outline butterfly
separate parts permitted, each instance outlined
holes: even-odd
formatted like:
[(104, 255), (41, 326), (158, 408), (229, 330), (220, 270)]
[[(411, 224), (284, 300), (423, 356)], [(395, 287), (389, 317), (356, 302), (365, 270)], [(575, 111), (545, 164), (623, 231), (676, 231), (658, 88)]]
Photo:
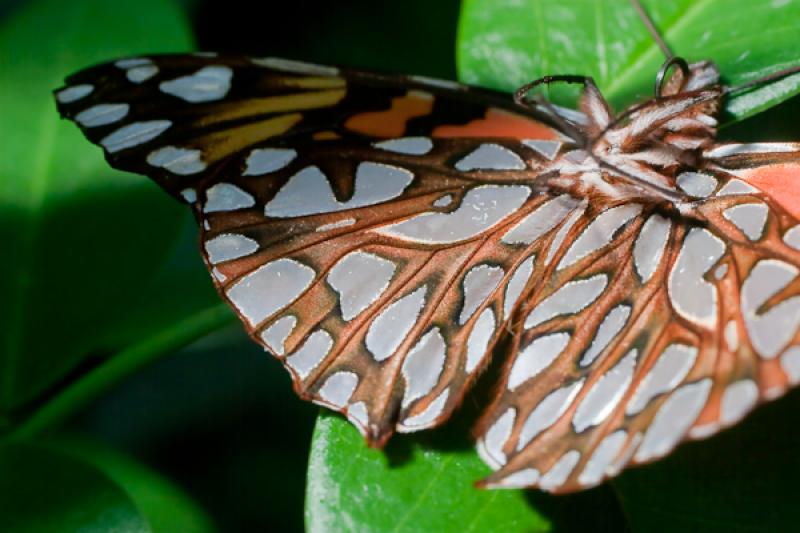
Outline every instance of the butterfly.
[[(514, 101), (505, 94), (418, 76), (393, 76), (287, 60), (198, 53), (125, 58), (74, 73), (54, 95), (61, 115), (75, 122), (90, 141), (101, 146), (111, 167), (146, 175), (192, 210), (200, 229), (201, 251), (218, 292), (239, 316), (251, 338), (284, 362), (299, 396), (344, 414), (372, 446), (383, 446), (394, 432), (414, 432), (444, 424), (493, 358), (502, 368), (475, 431), (479, 454), (495, 471), (479, 485), (494, 488), (534, 487), (553, 492), (572, 492), (599, 484), (627, 467), (664, 457), (683, 440), (705, 438), (737, 422), (759, 403), (776, 398), (800, 380), (800, 191), (800, 143), (718, 143), (715, 119), (726, 93), (713, 62), (689, 63), (668, 55), (654, 97), (615, 115), (589, 77), (547, 77), (521, 89)], [(578, 109), (567, 109), (528, 95), (534, 86), (560, 81), (583, 85)]]

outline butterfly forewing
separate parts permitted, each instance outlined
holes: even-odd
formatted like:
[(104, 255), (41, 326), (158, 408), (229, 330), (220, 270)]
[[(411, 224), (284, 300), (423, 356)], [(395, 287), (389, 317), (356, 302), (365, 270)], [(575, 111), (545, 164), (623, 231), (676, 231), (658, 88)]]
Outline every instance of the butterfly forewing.
[[(494, 487), (536, 486), (553, 491), (571, 491), (594, 485), (626, 466), (659, 458), (685, 438), (701, 438), (737, 421), (759, 401), (776, 397), (800, 377), (797, 325), (800, 320), (800, 229), (796, 228), (800, 195), (785, 179), (800, 175), (797, 144), (717, 145), (698, 158), (698, 166), (677, 176), (676, 196), (686, 193), (694, 200), (680, 209), (619, 193), (580, 163), (586, 154), (545, 119), (513, 106), (508, 98), (455, 84), (409, 77), (391, 77), (281, 60), (178, 55), (126, 59), (79, 72), (56, 95), (61, 113), (77, 122), (89, 139), (103, 147), (112, 166), (148, 175), (170, 193), (191, 205), (200, 226), (203, 254), (220, 294), (232, 305), (252, 337), (284, 362), (301, 396), (344, 413), (372, 444), (382, 445), (394, 431), (414, 431), (444, 423), (487, 363), (494, 345), (505, 347), (500, 381), (477, 428), (480, 455), (497, 470), (483, 484)], [(658, 113), (645, 107), (607, 136), (619, 164), (646, 175), (663, 145), (708, 147), (718, 90), (666, 96)], [(545, 181), (562, 155), (576, 178), (611, 193), (572, 194)], [(609, 119), (606, 108), (601, 120), (574, 111), (559, 123), (592, 124), (600, 133)], [(626, 155), (626, 151), (662, 134), (653, 151)]]

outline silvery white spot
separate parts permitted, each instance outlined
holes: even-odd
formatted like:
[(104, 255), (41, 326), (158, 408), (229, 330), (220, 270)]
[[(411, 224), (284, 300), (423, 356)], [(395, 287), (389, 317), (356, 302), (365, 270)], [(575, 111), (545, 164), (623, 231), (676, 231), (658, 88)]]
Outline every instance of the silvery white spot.
[(327, 355), (330, 351), (333, 345), (333, 339), (327, 331), (319, 329), (313, 332), (306, 340), (303, 345), (292, 354), (285, 359), (286, 364), (297, 374), (300, 379), (305, 379), (319, 364)]
[(342, 317), (346, 321), (350, 321), (377, 300), (389, 285), (391, 279), (396, 269), (396, 265), (392, 262), (370, 253), (355, 251), (345, 256), (332, 267), (327, 277), (327, 282), (339, 295), (339, 301)]
[(180, 191), (180, 194), (187, 203), (193, 204), (197, 200), (197, 196), (196, 192), (194, 188), (187, 188)]
[(354, 225), (356, 222), (356, 218), (346, 218), (335, 222), (324, 224), (316, 228), (315, 232), (324, 232)]
[(369, 422), (367, 409), (365, 403), (362, 401), (350, 405), (347, 410), (347, 416), (350, 421), (354, 423), (363, 434)]
[(189, 175), (198, 173), (206, 169), (206, 164), (202, 160), (202, 151), (198, 149), (179, 148), (174, 146), (166, 146), (150, 152), (145, 160), (152, 166), (163, 168), (175, 174), (182, 175)]
[(800, 250), (800, 225), (796, 225), (788, 230), (783, 237), (783, 241), (789, 246), (797, 250)]
[(432, 203), (436, 207), (444, 207), (449, 206), (453, 199), (453, 197), (450, 193), (439, 198)]
[(494, 313), (490, 307), (486, 307), (478, 318), (474, 325), (467, 342), (467, 355), (465, 363), (465, 372), (469, 373), (473, 371), (483, 358), (485, 354), (494, 332), (496, 324)]
[(643, 462), (660, 457), (668, 453), (680, 440), (692, 425), (697, 418), (706, 403), (712, 384), (711, 379), (707, 378), (700, 381), (685, 385), (673, 392), (660, 408), (653, 419), (636, 453), (635, 458), (637, 462)]
[(275, 196), (265, 207), (266, 216), (284, 218), (334, 212), (377, 204), (390, 200), (400, 195), (413, 180), (413, 173), (400, 167), (370, 162), (361, 162), (356, 170), (354, 193), (347, 202), (339, 202), (334, 195), (331, 185), (326, 176), (315, 166), (306, 167), (291, 177), (281, 188)]
[(434, 388), (444, 367), (446, 350), (447, 346), (437, 326), (426, 333), (409, 352), (404, 361), (401, 370), (406, 384), (401, 406), (405, 408), (417, 399), (426, 395)]
[(611, 343), (626, 324), (631, 312), (631, 307), (627, 305), (618, 305), (609, 312), (600, 324), (589, 348), (580, 361), (580, 366), (585, 367), (591, 365), (607, 346)]
[(624, 358), (608, 371), (592, 386), (578, 406), (573, 419), (573, 427), (579, 433), (592, 426), (600, 424), (611, 414), (627, 391), (633, 378), (638, 353), (637, 349), (631, 349)]
[(464, 157), (455, 164), (455, 168), (460, 171), (487, 170), (522, 170), (526, 168), (523, 160), (514, 152), (500, 145), (492, 143), (487, 143), (481, 145), (472, 152)]
[(533, 468), (525, 468), (512, 473), (500, 480), (487, 485), (488, 488), (525, 488), (535, 485), (540, 476), (539, 471)]
[(776, 357), (795, 335), (800, 321), (800, 296), (790, 297), (773, 306), (762, 314), (758, 314), (761, 307), (771, 298), (777, 294), (796, 278), (799, 271), (794, 265), (778, 260), (760, 260), (752, 269), (742, 285), (741, 296), (741, 311), (749, 338), (756, 351), (762, 358), (769, 359)]
[(405, 433), (422, 430), (427, 428), (434, 424), (444, 409), (449, 395), (449, 389), (445, 389), (421, 412), (415, 415), (405, 418), (397, 427), (398, 432)]
[(273, 353), (278, 356), (283, 356), (285, 351), (285, 343), (291, 333), (294, 329), (297, 323), (297, 318), (292, 315), (287, 315), (277, 320), (261, 333), (261, 337), (264, 342)]
[(758, 387), (755, 382), (749, 379), (743, 379), (727, 386), (722, 396), (720, 410), (720, 421), (725, 425), (729, 425), (734, 423), (741, 419), (745, 414), (753, 408), (758, 400), (759, 394)]
[(81, 84), (69, 87), (68, 87), (59, 91), (56, 95), (57, 101), (63, 104), (67, 104), (81, 99), (89, 95), (94, 90), (94, 86), (90, 84)]
[(558, 268), (562, 269), (567, 267), (607, 245), (611, 242), (614, 236), (620, 229), (641, 212), (641, 204), (626, 204), (608, 209), (595, 218), (578, 237), (562, 258)]
[(295, 149), (275, 148), (258, 148), (252, 150), (248, 156), (245, 163), (246, 167), (242, 175), (249, 176), (255, 176), (277, 171), (285, 167), (297, 157), (297, 153)]
[(147, 142), (157, 137), (171, 126), (172, 122), (168, 120), (151, 120), (153, 121), (136, 122), (123, 126), (103, 138), (99, 143), (110, 153), (115, 153), (121, 150), (139, 145)]
[(546, 491), (553, 491), (565, 483), (580, 459), (580, 453), (576, 450), (571, 450), (562, 456), (559, 460), (548, 472), (544, 474), (539, 482), (539, 486)]
[(422, 243), (435, 244), (447, 244), (462, 241), (473, 237), (489, 229), (514, 212), (525, 202), (531, 191), (528, 186), (509, 186), (488, 185), (472, 188), (464, 195), (461, 205), (454, 211), (449, 213), (431, 212), (423, 213), (407, 220), (374, 230), (377, 232), (389, 236)]
[(285, 72), (313, 75), (330, 76), (335, 76), (339, 74), (339, 69), (333, 67), (320, 65), (304, 62), (272, 57), (265, 57), (263, 58), (254, 58), (250, 60), (255, 64), (264, 67)]
[(768, 209), (766, 205), (762, 203), (749, 203), (734, 206), (723, 211), (723, 216), (731, 222), (747, 236), (750, 241), (757, 241), (762, 237), (764, 228), (768, 214)]
[(126, 76), (129, 81), (137, 84), (142, 83), (147, 80), (158, 74), (159, 70), (155, 65), (149, 65), (145, 66), (141, 66), (132, 68), (127, 70)]
[(516, 269), (512, 275), (507, 285), (504, 297), (503, 312), (503, 317), (507, 319), (510, 315), (512, 311), (529, 280), (533, 270), (535, 256), (533, 255), (523, 261)]
[(226, 276), (219, 271), (219, 269), (215, 267), (211, 271), (212, 276), (218, 281), (221, 283), (225, 282), (227, 280), (227, 276)]
[(451, 90), (463, 90), (466, 88), (459, 83), (451, 80), (446, 80), (424, 76), (415, 75), (409, 77), (410, 80), (431, 86)]
[(707, 174), (695, 172), (683, 172), (677, 176), (677, 183), (678, 187), (691, 196), (703, 198), (707, 197), (713, 193), (718, 184), (717, 180), (712, 176)]
[(716, 196), (740, 195), (743, 194), (752, 194), (760, 192), (758, 189), (743, 181), (738, 179), (731, 179), (717, 192)]
[(626, 448), (619, 455), (617, 459), (613, 461), (606, 471), (611, 477), (617, 474), (629, 463), (642, 440), (643, 436), (642, 432), (638, 432), (634, 434)]
[(553, 160), (557, 154), (562, 144), (560, 141), (544, 140), (523, 140), (522, 143), (535, 151), (544, 157), (549, 160)]
[(583, 380), (580, 380), (553, 391), (540, 402), (527, 417), (521, 429), (516, 450), (521, 450), (542, 431), (548, 428), (557, 421), (570, 406), (579, 392), (583, 385)]
[(718, 266), (714, 271), (714, 275), (715, 279), (720, 280), (724, 278), (728, 271), (729, 267), (727, 263), (723, 263)]
[(511, 434), (516, 417), (516, 411), (513, 407), (509, 407), (492, 425), (478, 442), (477, 449), (480, 456), (491, 468), (497, 469), (506, 464), (507, 459), (503, 449)]
[(530, 244), (554, 228), (571, 212), (580, 204), (568, 195), (561, 195), (542, 204), (524, 218), (501, 237), (501, 241), (507, 244)]
[(313, 269), (293, 259), (282, 258), (265, 264), (240, 279), (228, 289), (226, 295), (249, 324), (254, 326), (290, 304), (310, 286), (316, 275)]
[(781, 366), (788, 378), (791, 384), (794, 385), (800, 383), (800, 347), (794, 346), (786, 350), (781, 357)]
[(191, 103), (198, 103), (219, 100), (225, 97), (230, 89), (233, 73), (232, 69), (226, 66), (218, 65), (203, 67), (193, 74), (166, 81), (160, 83), (159, 87), (162, 92), (172, 95)]
[(717, 146), (704, 153), (704, 156), (708, 158), (721, 158), (739, 154), (760, 153), (771, 153), (796, 152), (798, 149), (797, 145), (790, 143), (776, 143), (731, 143)]
[(731, 352), (735, 352), (739, 347), (739, 339), (738, 328), (737, 324), (735, 320), (730, 320), (726, 325), (724, 331), (724, 338), (726, 342), (727, 347)]
[(144, 66), (153, 64), (152, 60), (148, 58), (144, 57), (132, 57), (118, 60), (114, 63), (117, 68), (124, 69), (128, 69), (136, 67)]
[(318, 392), (319, 397), (330, 406), (341, 409), (347, 404), (356, 388), (359, 380), (355, 373), (347, 371), (340, 371), (331, 375), (327, 379)]
[(397, 349), (416, 323), (425, 302), (427, 286), (422, 286), (386, 307), (373, 321), (369, 327), (365, 340), (366, 346), (376, 361), (382, 361), (390, 357)]
[(659, 215), (652, 215), (645, 223), (636, 239), (633, 252), (636, 271), (643, 283), (645, 283), (651, 278), (661, 261), (666, 244), (670, 235), (671, 223), (668, 219)]
[(464, 296), (463, 305), (459, 317), (459, 325), (464, 325), (493, 292), (498, 286), (504, 275), (504, 271), (501, 267), (493, 266), (486, 264), (481, 264), (470, 269), (465, 276), (462, 282), (462, 289)]
[(256, 252), (259, 248), (258, 242), (253, 239), (243, 235), (230, 233), (221, 234), (205, 242), (205, 249), (210, 263), (214, 264), (246, 256)]
[(627, 434), (625, 430), (620, 430), (606, 436), (597, 447), (585, 466), (578, 478), (578, 482), (584, 486), (588, 486), (597, 484), (607, 475), (611, 474), (610, 468), (614, 460), (619, 454), (627, 439)]
[(721, 258), (725, 251), (725, 243), (706, 229), (692, 228), (685, 238), (668, 280), (668, 294), (676, 312), (688, 320), (713, 328), (717, 319), (717, 290), (715, 286), (704, 279), (705, 273)]
[(230, 211), (242, 209), (254, 206), (255, 202), (254, 197), (234, 184), (226, 183), (218, 183), (210, 187), (206, 192), (206, 203), (204, 209), (205, 213), (224, 211)]
[(589, 278), (577, 280), (566, 283), (555, 292), (543, 300), (530, 312), (525, 321), (524, 328), (529, 329), (554, 317), (561, 315), (575, 314), (592, 303), (601, 295), (607, 284), (607, 275), (599, 274)]
[(562, 332), (551, 334), (536, 338), (519, 353), (511, 368), (508, 380), (508, 389), (512, 391), (522, 384), (537, 375), (551, 364), (563, 351), (569, 342), (571, 336), (567, 333)]
[(683, 381), (695, 363), (698, 351), (696, 347), (680, 344), (670, 344), (661, 354), (637, 387), (628, 404), (626, 410), (626, 415), (633, 415), (642, 411), (652, 399), (661, 394), (671, 391)]
[(118, 121), (125, 117), (129, 110), (130, 106), (125, 103), (115, 103), (113, 104), (98, 104), (82, 111), (74, 117), (77, 122), (85, 127), (96, 127), (113, 123)]
[(689, 431), (688, 436), (692, 439), (698, 440), (700, 439), (704, 439), (716, 433), (720, 430), (720, 423), (716, 421), (708, 423), (692, 427)]
[(432, 141), (427, 137), (405, 137), (403, 138), (391, 139), (379, 142), (373, 144), (374, 147), (391, 152), (412, 155), (423, 155), (428, 153), (433, 147)]
[(569, 215), (569, 216), (559, 229), (553, 239), (547, 252), (545, 260), (545, 264), (549, 264), (553, 258), (559, 251), (568, 234), (576, 223), (579, 221), (584, 214), (588, 204), (587, 200), (583, 200)]

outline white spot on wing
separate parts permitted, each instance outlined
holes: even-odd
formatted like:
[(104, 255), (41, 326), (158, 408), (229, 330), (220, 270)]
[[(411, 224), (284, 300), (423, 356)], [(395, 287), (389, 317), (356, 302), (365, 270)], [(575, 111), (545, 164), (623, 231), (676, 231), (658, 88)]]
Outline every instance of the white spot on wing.
[(693, 366), (698, 352), (697, 348), (681, 344), (671, 344), (663, 351), (649, 371), (641, 381), (631, 398), (626, 409), (626, 414), (631, 415), (637, 414), (647, 406), (652, 399), (661, 394), (671, 391), (682, 382)]
[(605, 211), (590, 223), (578, 237), (562, 258), (558, 268), (563, 269), (609, 244), (616, 232), (641, 212), (641, 204), (625, 204)]
[(638, 353), (637, 349), (631, 349), (624, 358), (602, 376), (591, 388), (577, 407), (573, 420), (574, 429), (579, 433), (590, 427), (601, 423), (612, 413), (626, 392), (632, 380)]
[(504, 297), (503, 312), (503, 316), (506, 320), (512, 311), (514, 306), (522, 293), (532, 273), (535, 257), (532, 255), (523, 261), (517, 268), (512, 275), (507, 285)]
[(627, 434), (624, 430), (620, 430), (606, 436), (597, 447), (578, 478), (578, 482), (584, 486), (589, 486), (597, 484), (607, 475), (612, 475), (611, 466), (613, 461), (619, 454), (627, 438)]
[(137, 84), (142, 83), (147, 80), (158, 74), (159, 70), (155, 65), (147, 65), (127, 69), (126, 76), (129, 81)]
[(67, 104), (81, 99), (89, 95), (94, 90), (94, 86), (90, 84), (81, 84), (69, 87), (68, 87), (59, 91), (56, 95), (57, 101), (63, 104)]
[(487, 143), (481, 145), (456, 163), (455, 168), (460, 171), (487, 170), (522, 170), (526, 168), (524, 161), (514, 152), (500, 145), (492, 143)]
[(571, 336), (567, 333), (561, 332), (539, 337), (535, 339), (519, 353), (511, 368), (508, 380), (508, 389), (512, 391), (522, 384), (537, 375), (551, 364), (563, 351), (569, 342)]
[(788, 378), (791, 384), (794, 385), (800, 383), (800, 347), (795, 346), (786, 350), (781, 357), (781, 366)]
[(721, 158), (739, 154), (764, 153), (773, 153), (794, 152), (798, 151), (798, 146), (791, 143), (779, 143), (745, 143), (739, 144), (735, 143), (720, 145), (709, 150), (704, 153), (704, 157), (709, 158)]
[(331, 287), (339, 293), (339, 302), (342, 313), (342, 318), (346, 321), (350, 321), (376, 301), (389, 285), (396, 268), (395, 264), (376, 255), (359, 251), (355, 251), (347, 255), (334, 265), (327, 276), (327, 280)]
[(721, 258), (725, 251), (725, 243), (706, 229), (692, 228), (684, 240), (677, 259), (669, 276), (668, 283), (668, 291), (670, 299), (676, 312), (690, 321), (701, 324), (707, 327), (712, 327), (716, 324), (717, 316), (717, 289), (713, 284), (706, 281), (703, 277), (708, 270)]
[(487, 230), (514, 212), (525, 202), (531, 191), (528, 186), (506, 186), (489, 185), (476, 187), (467, 191), (460, 206), (452, 213), (429, 212), (418, 215), (404, 221), (375, 230), (376, 232), (393, 237), (424, 243), (437, 244), (447, 244), (469, 239)]
[(771, 298), (782, 290), (798, 276), (798, 268), (788, 263), (777, 260), (760, 260), (752, 269), (742, 285), (741, 296), (741, 309), (748, 335), (753, 346), (762, 358), (771, 359), (777, 356), (785, 345), (793, 338), (800, 323), (800, 296), (790, 297), (773, 306), (762, 314), (757, 314), (761, 307)]
[(224, 211), (231, 211), (251, 207), (255, 205), (255, 199), (248, 193), (237, 186), (229, 183), (218, 183), (206, 190), (206, 203), (204, 207), (204, 213)]
[(113, 64), (117, 67), (124, 70), (136, 67), (144, 66), (153, 64), (151, 59), (144, 57), (131, 57), (118, 60)]
[(494, 469), (498, 469), (507, 462), (505, 454), (502, 449), (509, 438), (511, 434), (516, 416), (516, 411), (513, 407), (509, 407), (494, 423), (486, 432), (483, 438), (478, 441), (477, 446), (478, 453), (484, 461)]
[(326, 405), (340, 409), (346, 406), (357, 386), (359, 381), (358, 377), (355, 373), (347, 371), (340, 371), (331, 375), (327, 379), (318, 392), (319, 397)]
[(252, 272), (244, 276), (228, 289), (226, 294), (233, 304), (252, 327), (287, 306), (292, 302), (310, 286), (316, 275), (313, 269), (293, 259), (282, 258), (263, 265)]
[(758, 241), (762, 236), (768, 213), (768, 209), (766, 205), (762, 203), (749, 203), (734, 206), (723, 211), (723, 216), (731, 222), (745, 234), (750, 241)]
[(445, 389), (421, 412), (410, 417), (405, 418), (397, 427), (398, 432), (405, 433), (422, 430), (433, 425), (441, 414), (446, 404), (449, 394), (449, 389)]
[(205, 249), (210, 263), (214, 264), (246, 256), (256, 252), (259, 248), (258, 242), (253, 239), (240, 234), (226, 233), (217, 236), (205, 242)]
[(534, 438), (541, 432), (549, 427), (557, 421), (569, 407), (580, 390), (583, 384), (583, 379), (553, 391), (540, 402), (527, 417), (521, 429), (517, 446), (517, 451), (521, 450)]
[(273, 148), (259, 148), (251, 151), (245, 163), (246, 167), (242, 175), (249, 176), (255, 176), (277, 171), (285, 167), (297, 157), (297, 153), (295, 149)]
[(755, 382), (749, 379), (745, 379), (729, 384), (723, 393), (721, 400), (720, 413), (720, 421), (727, 426), (738, 421), (749, 411), (755, 406), (759, 396), (759, 392), (758, 387)]
[(303, 345), (285, 360), (286, 364), (296, 372), (300, 379), (305, 379), (319, 364), (327, 355), (330, 351), (333, 345), (333, 339), (327, 331), (318, 329), (309, 336)]
[(265, 207), (265, 216), (284, 218), (334, 212), (377, 204), (393, 199), (400, 195), (413, 180), (413, 174), (408, 170), (394, 166), (371, 162), (361, 162), (356, 171), (353, 197), (345, 202), (339, 202), (335, 197), (327, 177), (315, 166), (307, 167), (291, 177)]
[(410, 155), (423, 155), (428, 153), (433, 147), (432, 141), (427, 137), (408, 137), (392, 139), (375, 143), (373, 145), (374, 147), (391, 152)]
[(743, 181), (738, 179), (730, 179), (716, 194), (715, 196), (724, 196), (733, 195), (750, 194), (759, 193), (758, 189)]
[(130, 106), (125, 103), (116, 103), (112, 104), (98, 104), (82, 111), (74, 117), (77, 122), (85, 127), (96, 127), (110, 124), (119, 121), (128, 114)]
[(168, 120), (151, 120), (153, 121), (136, 122), (123, 126), (103, 138), (99, 143), (110, 153), (115, 153), (121, 150), (139, 145), (147, 142), (157, 137), (172, 125), (172, 122)]
[(544, 474), (539, 482), (539, 486), (544, 490), (548, 491), (552, 491), (563, 485), (568, 478), (579, 461), (580, 457), (580, 453), (576, 450), (571, 450), (562, 456), (559, 460), (548, 472)]
[(678, 187), (691, 196), (703, 198), (707, 197), (713, 193), (718, 184), (717, 180), (712, 176), (707, 174), (695, 172), (683, 172), (677, 176), (677, 183)]
[(601, 295), (607, 284), (607, 275), (599, 274), (592, 277), (566, 283), (555, 292), (540, 302), (529, 314), (525, 321), (524, 328), (529, 329), (556, 316), (568, 314), (575, 314), (592, 303)]
[(339, 70), (334, 67), (320, 65), (299, 61), (270, 57), (263, 58), (254, 58), (250, 60), (255, 64), (264, 67), (285, 72), (313, 75), (330, 76), (335, 76), (339, 74)]
[(376, 361), (382, 361), (390, 357), (397, 349), (415, 324), (424, 305), (427, 287), (422, 286), (386, 307), (375, 319), (369, 327), (365, 340), (367, 349), (371, 352)]
[(577, 201), (567, 195), (561, 195), (544, 203), (518, 223), (502, 236), (501, 241), (507, 244), (529, 244), (548, 232), (558, 225), (569, 213), (579, 205)]
[(409, 352), (403, 363), (401, 371), (406, 383), (401, 406), (405, 408), (417, 399), (426, 395), (434, 388), (444, 367), (446, 350), (447, 346), (437, 326), (425, 334)]
[(197, 194), (194, 188), (187, 188), (180, 191), (180, 194), (187, 203), (193, 204), (197, 199)]
[(653, 419), (634, 458), (638, 462), (643, 462), (665, 455), (677, 444), (694, 422), (706, 403), (713, 382), (707, 378), (700, 381), (683, 386), (672, 393), (660, 408)]
[(262, 332), (261, 337), (264, 342), (273, 353), (278, 356), (283, 356), (285, 350), (284, 346), (286, 340), (297, 324), (297, 318), (291, 314), (280, 318)]
[(783, 237), (783, 241), (789, 246), (797, 250), (800, 250), (800, 225), (797, 225), (787, 230)]
[(535, 485), (540, 476), (539, 471), (533, 468), (525, 468), (512, 473), (500, 480), (487, 485), (488, 488), (525, 488)]
[(189, 175), (198, 173), (206, 169), (206, 164), (202, 160), (202, 152), (198, 149), (179, 148), (174, 146), (166, 146), (150, 152), (145, 160), (152, 166), (163, 168), (175, 174), (182, 175)]
[(626, 324), (631, 312), (631, 307), (627, 305), (618, 305), (609, 312), (600, 324), (589, 348), (580, 361), (580, 366), (585, 367), (593, 363), (603, 350), (611, 343)]
[(469, 373), (473, 371), (483, 358), (494, 333), (496, 322), (493, 310), (490, 308), (486, 308), (477, 319), (468, 338), (467, 345), (467, 355), (465, 365), (465, 372)]
[(229, 67), (220, 65), (203, 67), (193, 74), (166, 81), (160, 83), (159, 87), (162, 92), (175, 96), (191, 103), (198, 103), (219, 100), (225, 97), (230, 89), (233, 72)]
[(547, 159), (552, 160), (557, 154), (562, 144), (560, 141), (544, 140), (523, 140), (522, 143), (535, 151)]
[(485, 264), (481, 264), (472, 268), (465, 276), (462, 282), (462, 288), (464, 295), (464, 300), (462, 309), (459, 316), (459, 325), (465, 324), (498, 286), (504, 275), (504, 272), (502, 268)]

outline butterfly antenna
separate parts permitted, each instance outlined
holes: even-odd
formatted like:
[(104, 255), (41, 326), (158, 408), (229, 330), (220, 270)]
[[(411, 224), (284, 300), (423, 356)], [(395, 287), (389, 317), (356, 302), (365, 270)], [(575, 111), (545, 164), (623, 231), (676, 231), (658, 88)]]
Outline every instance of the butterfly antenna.
[(659, 33), (652, 20), (641, 4), (639, 0), (631, 0), (631, 3), (649, 32), (663, 53), (667, 60), (671, 60), (674, 56), (674, 55)]

